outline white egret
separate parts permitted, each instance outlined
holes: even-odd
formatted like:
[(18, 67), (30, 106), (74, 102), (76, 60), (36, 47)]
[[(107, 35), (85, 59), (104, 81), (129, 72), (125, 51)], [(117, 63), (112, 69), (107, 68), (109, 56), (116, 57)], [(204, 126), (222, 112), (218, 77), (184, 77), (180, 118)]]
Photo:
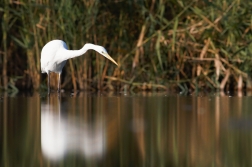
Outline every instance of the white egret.
[(60, 92), (61, 76), (62, 70), (65, 65), (67, 60), (76, 57), (83, 55), (86, 51), (91, 49), (96, 51), (117, 65), (118, 65), (109, 55), (104, 47), (97, 45), (96, 45), (89, 43), (85, 44), (80, 50), (68, 50), (68, 48), (65, 42), (61, 40), (53, 40), (49, 42), (42, 48), (41, 55), (41, 72), (43, 73), (47, 73), (48, 77), (48, 93), (50, 93), (50, 72), (54, 72), (59, 74), (58, 83), (58, 92)]

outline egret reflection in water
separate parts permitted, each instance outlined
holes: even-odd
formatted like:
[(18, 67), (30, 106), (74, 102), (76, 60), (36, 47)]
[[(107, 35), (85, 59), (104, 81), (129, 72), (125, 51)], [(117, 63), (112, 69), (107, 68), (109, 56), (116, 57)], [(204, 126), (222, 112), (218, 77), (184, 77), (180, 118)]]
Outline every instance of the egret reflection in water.
[(251, 106), (252, 100), (251, 96), (241, 97), (233, 97), (220, 95), (204, 96), (189, 96), (137, 95), (131, 96), (83, 92), (85, 93), (71, 96), (66, 93), (61, 93), (61, 99), (57, 98), (57, 93), (45, 98), (38, 94), (26, 96), (21, 95), (14, 97), (3, 96), (0, 102), (0, 131), (1, 153), (0, 166), (6, 167), (19, 166), (62, 166), (72, 167), (89, 166), (172, 166), (176, 167), (185, 166), (214, 166), (218, 167), (235, 166), (252, 166), (251, 156), (252, 136), (252, 117)]
[(84, 118), (78, 117), (71, 115), (71, 110), (63, 109), (64, 103), (61, 103), (61, 98), (56, 95), (51, 95), (47, 97), (47, 101), (41, 101), (41, 147), (43, 155), (50, 160), (57, 161), (63, 159), (66, 154), (71, 153), (77, 153), (82, 155), (86, 158), (96, 158), (98, 159), (102, 157), (105, 151), (106, 145), (106, 132), (104, 126), (105, 123), (101, 117), (94, 117), (91, 122)]

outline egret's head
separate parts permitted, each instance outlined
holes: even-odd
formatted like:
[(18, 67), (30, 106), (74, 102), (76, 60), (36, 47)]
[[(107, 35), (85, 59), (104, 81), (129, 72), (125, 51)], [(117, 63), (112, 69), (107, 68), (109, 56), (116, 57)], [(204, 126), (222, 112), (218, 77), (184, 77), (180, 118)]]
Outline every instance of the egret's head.
[(111, 57), (110, 56), (107, 52), (105, 48), (101, 46), (97, 46), (96, 49), (96, 51), (111, 61), (118, 66), (118, 65), (115, 60)]

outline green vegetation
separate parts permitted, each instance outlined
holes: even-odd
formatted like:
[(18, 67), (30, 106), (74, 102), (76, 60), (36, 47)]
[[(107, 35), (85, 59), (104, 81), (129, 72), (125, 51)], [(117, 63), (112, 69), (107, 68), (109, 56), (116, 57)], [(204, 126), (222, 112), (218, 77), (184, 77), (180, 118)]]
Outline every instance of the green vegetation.
[[(9, 89), (9, 82), (16, 78), (15, 87), (22, 89), (38, 89), (46, 86), (46, 75), (40, 75), (40, 51), (47, 42), (53, 39), (62, 39), (67, 43), (70, 49), (79, 49), (88, 42), (105, 46), (109, 54), (118, 62), (119, 68), (95, 53), (90, 51), (84, 56), (69, 60), (63, 71), (62, 88), (73, 89), (126, 90), (130, 89), (151, 90), (170, 90), (179, 89), (183, 91), (203, 89), (240, 89), (244, 88), (251, 89), (251, 82), (250, 75), (252, 71), (251, 55), (252, 51), (252, 7), (252, 1), (228, 0), (205, 0), (201, 1), (197, 0), (190, 1), (186, 0), (157, 0), (117, 1), (113, 0), (103, 1), (94, 0), (72, 1), (63, 0), (54, 2), (45, 0), (36, 0), (12, 1), (4, 0), (0, 8), (1, 26), (0, 39), (0, 69), (0, 88)], [(52, 86), (56, 87), (56, 77), (52, 75)]]

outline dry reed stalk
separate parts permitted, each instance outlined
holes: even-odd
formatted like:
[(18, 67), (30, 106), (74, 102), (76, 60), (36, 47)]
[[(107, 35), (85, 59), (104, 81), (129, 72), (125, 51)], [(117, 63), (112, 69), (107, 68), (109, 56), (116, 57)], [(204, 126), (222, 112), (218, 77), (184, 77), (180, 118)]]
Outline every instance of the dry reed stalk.
[(228, 62), (226, 59), (222, 58), (221, 57), (221, 61), (226, 64), (229, 68), (233, 69), (236, 74), (238, 74), (242, 75), (243, 78), (246, 79), (248, 78), (248, 74), (240, 70), (236, 67)]
[[(101, 71), (102, 70), (101, 63), (101, 56), (97, 53), (95, 53), (96, 57), (95, 55), (95, 68), (94, 66), (95, 70), (96, 75), (97, 73), (97, 79), (96, 77), (97, 83), (96, 88), (99, 90), (103, 89), (102, 88), (102, 83), (101, 76), (102, 78), (101, 74), (102, 76)], [(97, 37), (95, 33), (94, 32), (93, 37), (94, 43), (97, 43)]]
[(7, 40), (7, 33), (8, 32), (4, 31), (3, 34), (4, 51), (2, 55), (3, 55), (2, 58), (2, 75), (3, 81), (2, 85), (3, 89), (7, 89), (8, 83), (7, 68), (8, 68), (7, 63), (8, 58), (7, 45), (6, 38)]
[(215, 71), (216, 75), (215, 80), (217, 82), (219, 78), (220, 74), (221, 67), (222, 65), (220, 60), (219, 59), (219, 55), (217, 54), (215, 54), (216, 58), (214, 61)]
[(132, 69), (136, 69), (134, 68), (138, 65), (139, 61), (139, 58), (140, 54), (143, 55), (143, 51), (144, 53), (142, 45), (145, 32), (146, 27), (145, 23), (142, 27), (138, 40), (136, 48), (137, 48), (135, 52), (135, 56), (132, 64)]
[(71, 75), (73, 87), (74, 90), (77, 90), (77, 87), (75, 73), (74, 71), (72, 59), (69, 60), (69, 61), (71, 73)]
[(104, 81), (108, 68), (108, 63), (110, 62), (106, 61), (105, 67), (104, 67), (101, 78), (103, 79), (101, 79), (102, 81), (102, 86), (104, 82)]
[(248, 90), (252, 90), (252, 81), (250, 77), (248, 77), (246, 81), (246, 89)]
[(80, 89), (81, 90), (85, 89), (84, 88), (84, 82), (82, 81), (83, 77), (81, 75), (81, 70), (78, 70), (76, 71), (77, 75), (77, 79), (76, 79)]
[(243, 79), (241, 75), (239, 75), (237, 84), (237, 88), (238, 90), (242, 90), (243, 84)]
[[(210, 42), (212, 49), (213, 47), (213, 52), (211, 52), (215, 54), (215, 58), (214, 63), (216, 76), (215, 79), (216, 84), (218, 82), (221, 71), (221, 70), (225, 71), (225, 69), (223, 65), (220, 60), (220, 57), (219, 52), (215, 47), (212, 41)], [(211, 51), (210, 49), (207, 51)]]
[(222, 79), (220, 86), (218, 87), (222, 90), (224, 90), (225, 87), (230, 75), (230, 69), (227, 69), (225, 72), (225, 76), (223, 80)]
[(162, 32), (160, 31), (158, 31), (157, 40), (156, 41), (155, 48), (158, 60), (160, 68), (161, 68), (162, 71), (163, 69), (163, 65), (161, 53), (160, 50), (161, 52), (160, 46), (161, 42)]
[[(209, 37), (205, 43), (205, 45), (202, 50), (200, 54), (200, 58), (199, 56), (200, 60), (203, 60), (203, 58), (207, 51), (210, 43), (210, 39)], [(201, 65), (198, 65), (197, 68), (197, 76), (199, 76), (202, 70), (202, 69)]]
[(4, 4), (4, 10), (2, 25), (2, 29), (3, 35), (2, 39), (3, 43), (2, 66), (2, 78), (3, 80), (2, 85), (3, 89), (7, 89), (8, 84), (7, 67), (8, 69), (7, 63), (8, 57), (7, 38), (7, 30), (8, 32), (7, 28), (9, 20), (9, 10), (8, 1), (6, 0)]
[(28, 66), (27, 73), (29, 76), (32, 82), (32, 85), (35, 90), (38, 90), (40, 85), (40, 74), (37, 69), (36, 66), (37, 63), (36, 62), (34, 56), (34, 50), (32, 49), (28, 49), (27, 52), (27, 60)]
[(76, 72), (77, 72), (77, 81), (80, 89), (82, 90), (86, 90), (90, 89), (88, 85), (88, 67), (87, 63), (88, 65), (87, 61), (88, 62), (87, 58), (84, 58), (81, 64), (82, 64), (83, 67), (78, 69)]

